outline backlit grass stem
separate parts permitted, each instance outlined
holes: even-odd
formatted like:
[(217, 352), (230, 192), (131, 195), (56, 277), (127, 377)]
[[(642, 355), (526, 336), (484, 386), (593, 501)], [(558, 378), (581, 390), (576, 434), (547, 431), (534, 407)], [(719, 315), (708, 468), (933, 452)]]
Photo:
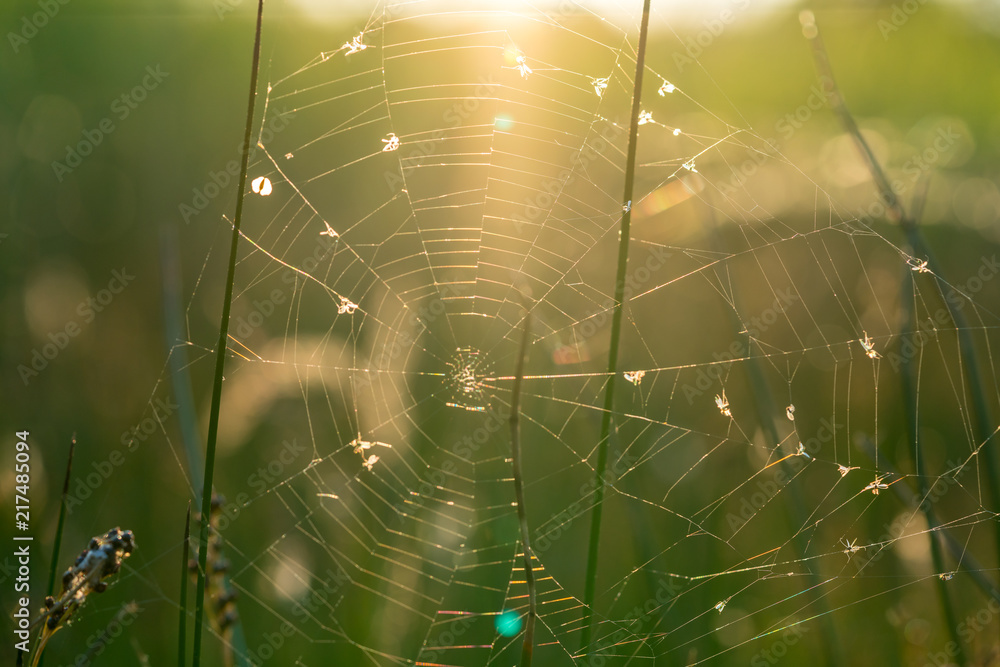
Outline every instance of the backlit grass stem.
[[(844, 128), (853, 139), (868, 167), (881, 200), (885, 205), (891, 219), (899, 224), (916, 258), (926, 262), (926, 267), (937, 279), (940, 285), (946, 285), (940, 265), (924, 240), (914, 217), (907, 215), (888, 178), (860, 131), (838, 88), (828, 56), (812, 12), (804, 11), (799, 15), (804, 34), (810, 40), (818, 71), (828, 89), (830, 104)], [(1000, 470), (994, 448), (985, 446), (994, 433), (989, 417), (978, 357), (964, 313), (942, 294), (942, 298), (956, 329), (963, 372), (966, 378), (974, 409), (973, 427), (977, 446), (982, 452), (986, 463), (985, 472), (989, 480), (990, 497), (993, 511), (1000, 510)], [(1000, 521), (995, 526), (996, 555), (1000, 559)]]
[[(54, 592), (56, 579), (59, 567), (59, 557), (66, 513), (66, 501), (68, 494), (71, 476), (72, 465), (76, 442), (76, 434), (74, 433), (71, 439), (60, 503), (60, 507), (51, 559), (50, 571), (46, 595), (52, 596)], [(40, 656), (37, 662), (38, 667), (42, 666), (45, 657)], [(21, 656), (19, 651), (19, 664)]]
[(178, 667), (185, 667), (186, 655), (187, 596), (189, 573), (190, 541), (191, 503), (189, 499), (186, 516), (182, 552), (179, 609), (178, 640)]
[[(914, 464), (920, 497), (927, 498), (930, 491), (927, 482), (927, 475), (920, 437), (918, 412), (919, 380), (914, 368), (914, 363), (909, 355), (905, 355), (900, 370), (904, 409), (905, 428), (914, 458)], [(959, 665), (967, 665), (958, 631), (958, 623), (949, 595), (946, 582), (939, 577), (935, 580), (943, 615), (951, 638), (956, 648), (956, 660)], [(927, 531), (934, 570), (940, 575), (945, 573), (940, 542), (936, 533), (938, 523), (931, 503), (925, 502), (919, 505), (929, 526)], [(904, 339), (913, 335), (913, 310), (913, 272), (907, 268), (900, 290), (903, 304), (903, 320), (901, 334)]]
[(589, 649), (592, 632), (604, 494), (605, 475), (609, 443), (612, 425), (612, 415), (623, 309), (625, 298), (625, 283), (628, 259), (639, 116), (641, 108), (641, 96), (650, 9), (650, 0), (644, 0), (636, 62), (624, 188), (622, 200), (623, 210), (619, 234), (619, 248), (609, 349), (605, 398), (595, 472), (594, 508), (591, 519), (585, 586), (583, 630), (581, 640), (581, 650), (585, 655)]
[(57, 576), (59, 568), (59, 556), (64, 526), (66, 510), (66, 499), (68, 494), (71, 476), (72, 465), (76, 442), (76, 434), (74, 434), (71, 440), (61, 497), (59, 513), (54, 541), (47, 591), (47, 595), (53, 595)]
[(200, 665), (201, 644), (204, 626), (204, 603), (209, 529), (214, 469), (224, 367), (227, 349), (230, 313), (235, 279), (235, 269), (249, 159), (259, 67), (262, 24), (263, 0), (258, 0), (258, 6), (246, 122), (236, 208), (234, 219), (228, 268), (218, 342), (216, 348), (216, 363), (206, 445), (199, 542), (199, 564), (195, 605), (194, 648), (192, 665), (196, 667)]
[[(965, 545), (952, 535), (947, 525), (938, 525), (933, 532), (939, 536), (956, 564), (956, 570), (967, 574), (986, 597), (1000, 603), (1000, 592), (983, 573), (991, 571), (981, 565), (978, 561), (968, 550)], [(888, 486), (912, 512), (918, 511), (924, 499), (918, 497), (907, 484), (895, 483)], [(874, 462), (876, 447), (867, 436), (861, 435), (857, 440), (858, 448)], [(879, 457), (879, 467), (885, 473), (895, 478), (903, 477), (883, 455)]]
[(523, 492), (522, 459), (520, 449), (520, 430), (519, 426), (521, 386), (523, 382), (525, 360), (530, 333), (531, 315), (530, 309), (524, 317), (523, 330), (512, 392), (511, 411), (509, 419), (512, 457), (513, 481), (522, 542), (523, 564), (528, 595), (528, 607), (520, 663), (521, 667), (530, 667), (532, 661), (534, 642), (534, 630), (536, 615), (536, 592), (531, 560), (530, 539)]
[[(760, 357), (753, 355), (748, 344), (744, 363), (751, 396), (758, 420), (769, 442), (778, 444), (783, 440), (774, 416), (781, 413), (768, 383)], [(804, 593), (818, 610), (817, 623), (827, 664), (837, 667), (846, 664), (841, 643), (825, 595), (821, 589), (823, 583), (818, 573), (811, 566), (803, 569), (808, 584)], [(784, 503), (786, 521), (792, 534), (791, 543), (799, 559), (807, 559), (809, 539), (803, 531), (808, 521), (808, 516), (805, 510), (806, 502), (798, 485), (792, 481), (781, 489), (788, 495), (788, 502)], [(741, 331), (746, 327), (736, 314), (737, 295), (734, 291), (732, 308), (726, 308), (735, 332)], [(796, 474), (788, 459), (780, 464), (787, 478), (794, 480)], [(712, 241), (717, 251), (723, 250), (718, 228), (712, 235)]]

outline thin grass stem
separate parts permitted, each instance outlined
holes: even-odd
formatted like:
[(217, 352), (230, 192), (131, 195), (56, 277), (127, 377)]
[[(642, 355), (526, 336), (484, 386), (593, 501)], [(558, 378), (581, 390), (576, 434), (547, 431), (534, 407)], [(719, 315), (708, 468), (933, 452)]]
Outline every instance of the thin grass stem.
[[(59, 557), (64, 529), (66, 510), (66, 503), (70, 482), (73, 458), (76, 444), (76, 434), (74, 433), (71, 439), (60, 503), (60, 507), (52, 552), (47, 592), (49, 596), (53, 595), (59, 567)], [(37, 663), (38, 667), (43, 666), (44, 656), (39, 656)]]
[(199, 542), (199, 563), (195, 607), (193, 667), (199, 667), (203, 631), (209, 528), (216, 445), (221, 402), (221, 394), (226, 353), (228, 346), (228, 335), (230, 314), (235, 278), (235, 270), (248, 168), (260, 58), (263, 5), (263, 0), (258, 0), (258, 6), (246, 122), (236, 208), (234, 217), (229, 260), (219, 335), (216, 350), (216, 363), (206, 445)]
[[(853, 139), (868, 167), (880, 197), (888, 210), (889, 218), (899, 224), (915, 256), (926, 263), (927, 269), (936, 277), (940, 285), (946, 285), (940, 265), (926, 243), (914, 217), (907, 215), (887, 176), (860, 131), (836, 82), (826, 49), (812, 13), (804, 10), (800, 15), (804, 34), (811, 43), (815, 61), (822, 83), (826, 86), (831, 106), (844, 128)], [(989, 479), (990, 498), (994, 510), (1000, 509), (1000, 466), (994, 448), (984, 446), (993, 433), (977, 356), (968, 324), (962, 311), (948, 299), (942, 298), (954, 325), (959, 342), (959, 353), (974, 408), (974, 420), (973, 425), (977, 448), (982, 451), (986, 462), (986, 475)], [(995, 526), (996, 555), (1000, 559), (1000, 521)], [(918, 207), (922, 208), (922, 201), (918, 199)]]
[[(986, 597), (1000, 603), (1000, 592), (983, 573), (989, 571), (981, 565), (951, 533), (945, 525), (938, 525), (934, 531), (940, 537), (956, 564), (956, 570), (967, 574)], [(894, 483), (889, 486), (905, 505), (915, 512), (919, 510), (923, 501), (906, 485), (901, 483)], [(874, 462), (876, 447), (867, 436), (862, 436), (857, 439), (858, 448)], [(895, 478), (901, 476), (884, 455), (879, 455), (879, 466), (883, 472)]]
[(607, 377), (604, 407), (595, 470), (594, 506), (591, 521), (584, 595), (583, 626), (580, 649), (585, 655), (589, 650), (592, 632), (604, 494), (605, 475), (611, 430), (623, 308), (625, 300), (625, 285), (629, 248), (631, 215), (634, 184), (639, 114), (641, 109), (641, 96), (650, 9), (650, 0), (644, 0), (636, 62), (624, 188), (622, 200), (623, 211), (619, 233), (619, 248), (609, 349)]
[[(759, 358), (752, 355), (749, 346), (746, 351), (745, 369), (758, 420), (769, 442), (778, 443), (782, 441), (775, 419), (779, 409), (767, 381)], [(818, 620), (821, 640), (828, 664), (838, 666), (846, 664), (838, 635), (825, 596), (820, 593), (821, 581), (819, 575), (811, 568), (805, 568), (805, 576), (808, 582), (807, 593), (811, 603), (819, 609)], [(808, 520), (805, 510), (806, 502), (798, 486), (792, 482), (782, 488), (788, 495), (788, 500), (784, 504), (786, 521), (792, 533), (792, 544), (799, 559), (805, 559), (808, 548), (808, 541), (802, 531)], [(734, 292), (733, 309), (726, 309), (736, 332), (744, 328), (735, 311), (736, 296)], [(788, 461), (784, 461), (781, 466), (787, 478), (795, 478), (795, 472)], [(712, 236), (713, 245), (720, 251), (723, 245), (717, 228)]]
[(186, 667), (186, 638), (188, 581), (189, 575), (191, 507), (191, 502), (189, 499), (185, 523), (182, 553), (179, 610), (178, 635), (178, 667)]
[(53, 595), (59, 568), (59, 557), (64, 529), (66, 510), (66, 501), (70, 484), (72, 465), (76, 442), (76, 434), (74, 433), (71, 439), (60, 503), (60, 508), (54, 540), (47, 590), (47, 595)]
[[(919, 418), (918, 414), (919, 380), (915, 375), (913, 361), (909, 355), (903, 355), (903, 361), (900, 369), (906, 427), (910, 447), (914, 454), (914, 464), (920, 497), (927, 498), (929, 494), (926, 475), (926, 468), (919, 435)], [(956, 660), (959, 665), (967, 665), (958, 628), (957, 618), (944, 579), (937, 578), (936, 584), (943, 615), (952, 641), (956, 648)], [(904, 278), (901, 282), (901, 294), (903, 306), (901, 335), (905, 340), (914, 334), (913, 319), (914, 314), (913, 295), (913, 272), (907, 267)], [(938, 524), (934, 510), (930, 503), (921, 503), (920, 507), (928, 524), (928, 536), (933, 566), (938, 575), (945, 574), (940, 542), (936, 534)]]
[(531, 560), (530, 538), (525, 506), (523, 488), (522, 461), (520, 449), (520, 401), (524, 372), (524, 365), (530, 333), (531, 311), (528, 309), (523, 322), (523, 329), (512, 392), (511, 413), (509, 418), (514, 490), (522, 542), (523, 564), (528, 595), (528, 609), (524, 633), (520, 665), (524, 667), (530, 667), (533, 655), (535, 622), (536, 618), (536, 589)]

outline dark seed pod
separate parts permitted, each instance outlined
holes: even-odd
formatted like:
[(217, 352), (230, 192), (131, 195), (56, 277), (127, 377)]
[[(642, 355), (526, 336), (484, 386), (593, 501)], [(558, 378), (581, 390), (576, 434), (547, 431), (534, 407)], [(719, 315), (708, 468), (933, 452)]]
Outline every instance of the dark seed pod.
[(45, 606), (47, 615), (46, 624), (48, 631), (53, 632), (83, 604), (91, 593), (102, 593), (108, 589), (108, 582), (103, 580), (120, 571), (123, 559), (128, 557), (135, 548), (133, 533), (116, 527), (104, 535), (91, 538), (86, 549), (75, 558), (74, 564), (65, 571), (62, 577), (62, 592), (58, 600), (50, 596), (45, 598)]

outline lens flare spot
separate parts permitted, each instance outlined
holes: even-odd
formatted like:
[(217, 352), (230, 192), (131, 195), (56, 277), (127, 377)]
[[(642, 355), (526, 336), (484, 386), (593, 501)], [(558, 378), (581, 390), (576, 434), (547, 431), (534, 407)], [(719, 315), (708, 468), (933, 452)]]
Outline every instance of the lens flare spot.
[(499, 634), (505, 637), (512, 637), (517, 635), (521, 630), (522, 626), (522, 622), (519, 614), (512, 610), (507, 610), (497, 616), (495, 622), (496, 629)]
[(508, 116), (500, 115), (495, 117), (495, 127), (499, 130), (507, 131), (513, 127), (514, 123), (513, 119)]

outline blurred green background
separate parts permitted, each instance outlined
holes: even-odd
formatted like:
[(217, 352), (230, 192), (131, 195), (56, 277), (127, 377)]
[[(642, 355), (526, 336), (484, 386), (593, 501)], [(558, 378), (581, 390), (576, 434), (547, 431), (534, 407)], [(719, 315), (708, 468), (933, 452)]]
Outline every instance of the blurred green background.
[[(16, 1), (0, 7), (4, 44), (0, 46), (0, 211), (0, 317), (0, 405), (0, 431), (6, 444), (22, 429), (32, 433), (33, 592), (43, 589), (69, 439), (76, 433), (75, 478), (90, 473), (152, 415), (150, 405), (183, 403), (169, 381), (168, 348), (184, 342), (199, 425), (203, 426), (210, 387), (210, 350), (221, 301), (228, 226), (220, 217), (233, 214), (236, 192), (232, 184), (186, 223), (179, 208), (234, 158), (243, 133), (254, 12), (251, 2), (68, 1), (24, 44), (14, 37), (40, 4)], [(819, 2), (808, 5), (816, 11), (842, 91), (881, 159), (897, 177), (943, 125), (961, 134), (954, 151), (935, 161), (921, 223), (948, 276), (962, 277), (1000, 244), (1000, 10), (990, 3), (925, 3), (896, 31), (885, 28), (895, 9), (892, 2)], [(68, 518), (60, 561), (60, 572), (89, 539), (116, 525), (135, 531), (139, 549), (129, 562), (128, 580), (90, 603), (74, 625), (56, 636), (47, 650), (47, 665), (69, 664), (125, 600), (136, 599), (143, 610), (125, 637), (112, 643), (95, 664), (137, 664), (144, 653), (154, 666), (173, 662), (180, 538), (187, 501), (193, 494), (179, 418), (175, 415), (134, 447), (122, 467)], [(781, 136), (789, 115), (801, 107), (815, 84), (815, 69), (797, 17), (804, 4), (751, 2), (684, 73), (685, 87), (706, 107), (735, 127), (752, 127), (761, 138), (777, 137), (783, 156), (852, 212), (873, 201), (870, 182), (828, 108), (819, 110), (790, 137)], [(359, 32), (369, 18), (365, 8), (333, 9), (272, 2), (266, 8), (262, 80), (276, 79)], [(837, 616), (845, 641), (865, 638), (864, 658), (850, 664), (917, 664), (946, 641), (931, 600), (919, 612), (931, 620), (914, 626), (893, 600)], [(669, 72), (679, 45), (699, 32), (718, 7), (655, 6), (648, 61)], [(80, 165), (60, 179), (50, 166), (108, 117), (114, 126)], [(272, 455), (222, 454), (217, 487), (237, 486)], [(62, 351), (34, 376), (18, 370), (72, 321), (81, 323)], [(784, 190), (778, 182), (774, 195), (783, 214), (811, 216), (817, 206), (815, 190)], [(189, 332), (173, 339), (164, 318), (165, 289), (178, 288)], [(114, 270), (135, 278), (88, 322), (79, 305), (113, 287)], [(928, 420), (938, 424), (942, 442), (952, 439), (948, 408), (935, 405), (935, 386), (924, 388)], [(1, 521), (12, 526), (13, 474), (5, 462), (0, 470)], [(239, 611), (256, 632), (277, 623), (264, 605), (246, 604)], [(277, 414), (253, 436), (261, 441), (295, 436)], [(161, 265), (171, 243), (179, 249), (177, 285), (165, 285)], [(0, 601), (10, 610), (13, 593), (8, 550), (0, 578)], [(322, 664), (324, 644), (297, 644), (303, 665)], [(148, 97), (132, 107), (114, 102), (146, 79)], [(718, 664), (746, 664), (758, 645), (717, 656)], [(990, 283), (975, 298), (976, 303), (995, 312), (1000, 288)], [(254, 545), (255, 525), (236, 525), (232, 539)], [(970, 652), (987, 664), (991, 643), (980, 638)], [(892, 515), (866, 516), (872, 538)], [(889, 240), (903, 244), (893, 227), (880, 221), (875, 225)], [(713, 639), (703, 651), (718, 653), (726, 643)], [(212, 644), (208, 664), (218, 664), (218, 647)], [(304, 409), (300, 404), (286, 407), (293, 417)], [(940, 386), (943, 398), (953, 396), (952, 386)], [(898, 414), (884, 422), (899, 431)], [(748, 474), (738, 469), (730, 488)]]

